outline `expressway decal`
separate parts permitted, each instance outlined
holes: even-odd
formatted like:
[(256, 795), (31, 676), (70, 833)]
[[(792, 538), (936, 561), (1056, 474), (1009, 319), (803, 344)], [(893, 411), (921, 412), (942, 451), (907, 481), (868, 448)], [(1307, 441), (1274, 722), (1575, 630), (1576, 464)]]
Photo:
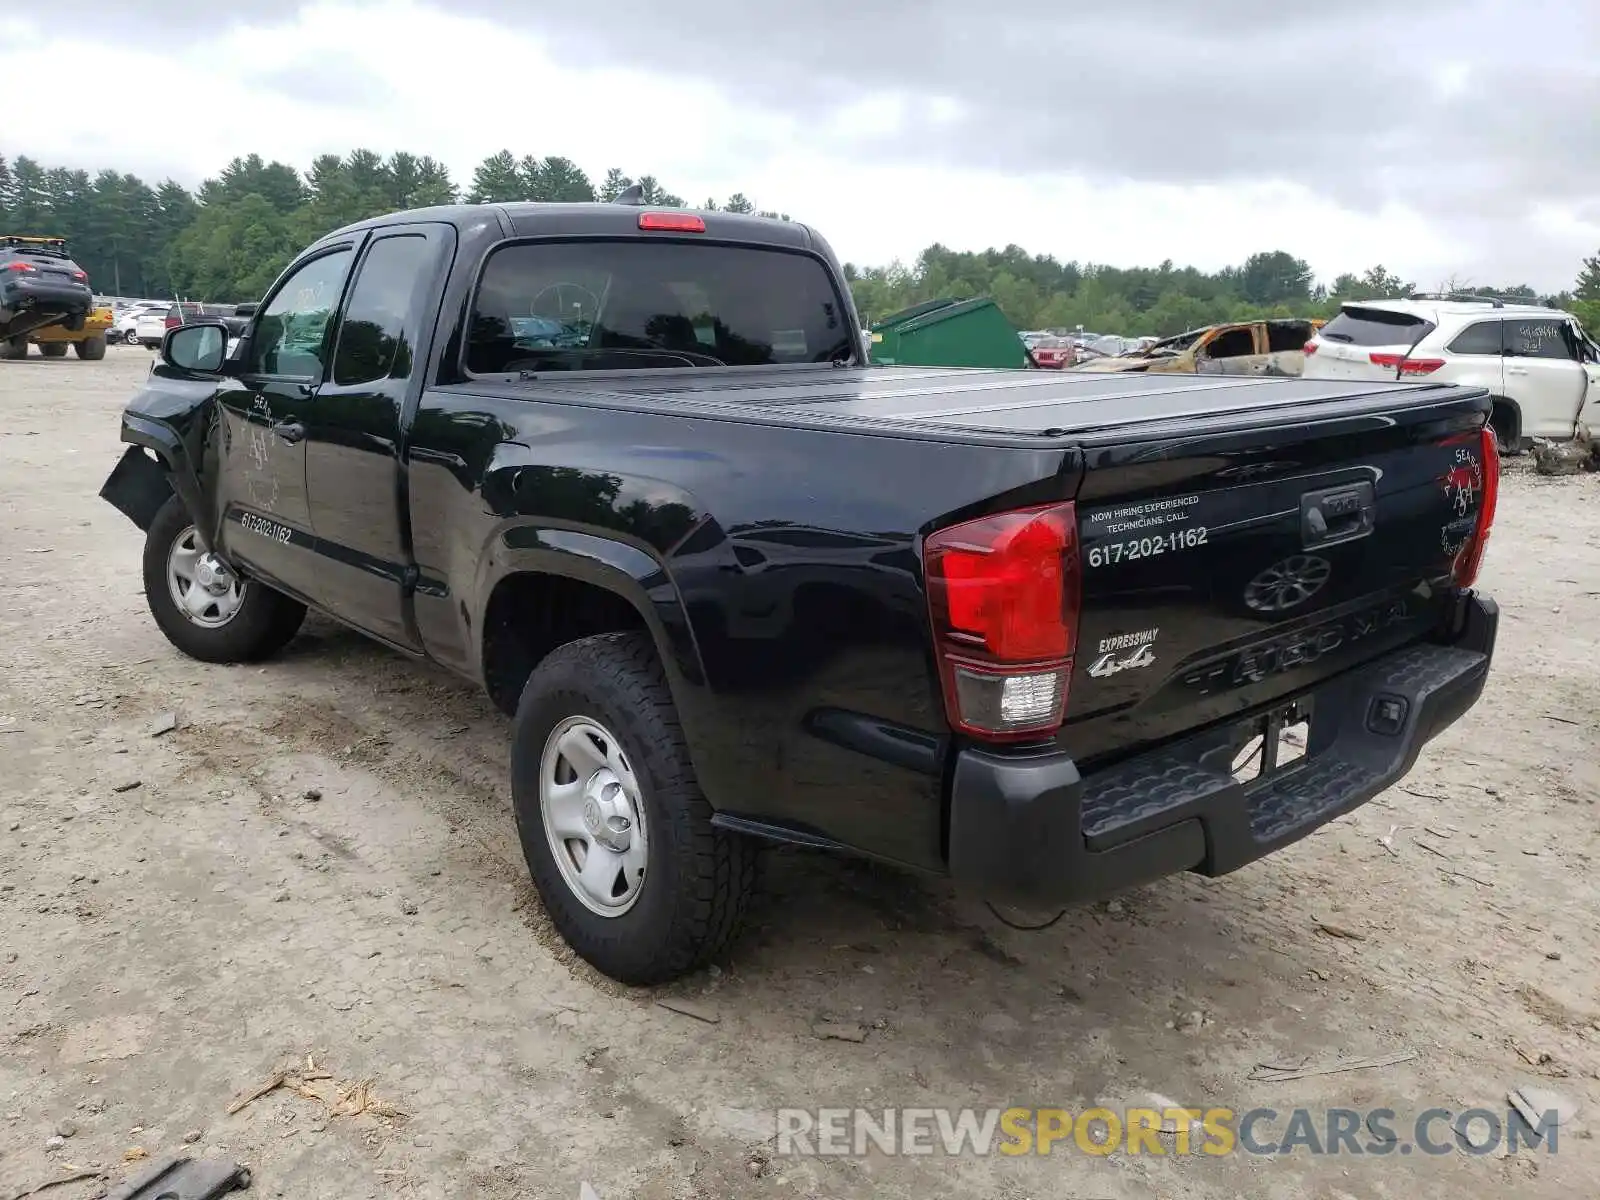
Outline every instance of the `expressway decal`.
[(1148, 559), (1176, 551), (1191, 549), (1208, 543), (1208, 528), (1204, 526), (1190, 526), (1185, 528), (1154, 533), (1122, 541), (1096, 545), (1089, 548), (1086, 557), (1090, 568), (1099, 568), (1124, 562)]
[(1159, 634), (1159, 626), (1129, 633), (1115, 635), (1102, 638), (1098, 645), (1098, 651), (1103, 654), (1109, 651), (1121, 650), (1147, 643), (1153, 642)]
[(1115, 635), (1101, 639), (1098, 646), (1099, 656), (1087, 669), (1088, 675), (1095, 678), (1105, 678), (1126, 670), (1141, 669), (1154, 663), (1153, 643), (1160, 631), (1157, 627), (1152, 628), (1130, 633)]
[(239, 519), (241, 527), (247, 531), (284, 544), (290, 543), (293, 531), (285, 525), (245, 512)]

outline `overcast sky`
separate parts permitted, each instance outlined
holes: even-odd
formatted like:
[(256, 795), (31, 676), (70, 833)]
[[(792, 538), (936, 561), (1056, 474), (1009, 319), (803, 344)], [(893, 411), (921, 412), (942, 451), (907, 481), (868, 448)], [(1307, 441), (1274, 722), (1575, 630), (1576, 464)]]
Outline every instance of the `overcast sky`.
[[(1600, 0), (1352, 0), (1294, 5), (1275, 0), (807, 0), (605, 0), (548, 6), (509, 0), (325, 4), (280, 0), (266, 17), (199, 0), (159, 0), (93, 26), (0, 15), (0, 69), (12, 118), (0, 125), (0, 155), (198, 183), (235, 155), (254, 151), (304, 168), (317, 153), (401, 149), (441, 158), (464, 184), (478, 161), (497, 150), (571, 157), (598, 181), (608, 166), (653, 175), (692, 202), (737, 191), (821, 228), (843, 258), (867, 265), (912, 257), (933, 240), (961, 250), (1011, 243), (1062, 258), (1133, 266), (1171, 260), (1214, 270), (1262, 249), (1285, 249), (1308, 260), (1323, 279), (1380, 262), (1414, 281), (1569, 288), (1583, 256), (1600, 249)], [(73, 79), (71, 102), (62, 103), (63, 63)]]

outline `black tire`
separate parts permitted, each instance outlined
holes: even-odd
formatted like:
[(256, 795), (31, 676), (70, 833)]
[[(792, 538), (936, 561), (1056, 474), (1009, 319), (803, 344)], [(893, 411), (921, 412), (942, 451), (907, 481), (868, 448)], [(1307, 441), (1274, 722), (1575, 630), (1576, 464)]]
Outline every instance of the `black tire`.
[(136, 331), (130, 329), (126, 334), (124, 338), (126, 344), (130, 345), (134, 345), (138, 344), (138, 337)]
[(40, 352), (45, 357), (56, 358), (65, 357), (68, 351), (68, 345), (63, 342), (47, 343), (40, 343)]
[(245, 580), (240, 587), (240, 605), (228, 623), (214, 626), (198, 625), (183, 612), (168, 583), (168, 560), (173, 548), (194, 525), (180, 499), (173, 495), (158, 512), (147, 533), (143, 559), (143, 577), (148, 606), (159, 627), (171, 643), (189, 657), (212, 663), (238, 663), (260, 661), (277, 653), (295, 636), (306, 615), (305, 606), (255, 580)]
[(0, 360), (14, 360), (26, 358), (28, 352), (29, 343), (26, 337), (14, 337), (0, 340)]
[(73, 343), (74, 350), (80, 359), (91, 361), (101, 360), (105, 357), (107, 350), (107, 341), (103, 335), (95, 335)]
[[(513, 726), (512, 789), (518, 831), (530, 872), (554, 926), (575, 952), (602, 973), (626, 985), (643, 986), (667, 982), (702, 967), (723, 950), (736, 935), (755, 883), (758, 849), (754, 841), (712, 827), (712, 809), (696, 781), (677, 714), (651, 639), (644, 633), (613, 633), (584, 638), (559, 647), (543, 660), (525, 685)], [(587, 717), (612, 732), (638, 783), (647, 838), (644, 878), (633, 906), (620, 916), (602, 916), (590, 910), (564, 878), (545, 827), (540, 794), (540, 778), (546, 743), (558, 726), (573, 717)]]

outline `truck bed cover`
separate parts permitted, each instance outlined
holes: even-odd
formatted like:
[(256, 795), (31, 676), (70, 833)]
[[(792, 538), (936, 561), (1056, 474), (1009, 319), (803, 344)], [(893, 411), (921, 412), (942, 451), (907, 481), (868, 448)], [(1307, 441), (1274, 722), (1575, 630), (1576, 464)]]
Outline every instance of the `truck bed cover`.
[[(696, 415), (836, 428), (844, 426), (903, 436), (956, 436), (964, 440), (1034, 441), (1043, 438), (1090, 442), (1115, 437), (1158, 435), (1170, 429), (1193, 433), (1220, 423), (1250, 426), (1258, 420), (1282, 420), (1284, 409), (1300, 409), (1297, 421), (1344, 418), (1399, 408), (1423, 407), (1451, 400), (1480, 401), (1478, 390), (1426, 383), (1363, 383), (1211, 376), (1093, 374), (971, 369), (853, 368), (800, 367), (787, 370), (682, 369), (665, 381), (661, 372), (549, 373), (508, 386), (537, 389), (539, 399), (659, 409), (666, 404)], [(507, 382), (467, 384), (451, 390), (491, 389), (501, 395)]]

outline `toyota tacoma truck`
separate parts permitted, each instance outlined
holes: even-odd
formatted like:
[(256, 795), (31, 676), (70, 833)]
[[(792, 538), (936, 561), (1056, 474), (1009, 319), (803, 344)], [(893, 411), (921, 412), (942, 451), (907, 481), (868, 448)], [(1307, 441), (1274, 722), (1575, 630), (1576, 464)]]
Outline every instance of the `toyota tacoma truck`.
[(143, 582), (153, 619), (178, 650), (207, 663), (262, 661), (291, 640), (309, 608), (480, 684), (510, 719), (510, 796), (528, 868), (556, 927), (581, 956), (617, 981), (654, 984), (696, 969), (730, 944), (767, 842), (847, 852), (942, 876), (995, 903), (1042, 912), (1184, 871), (1221, 876), (1293, 843), (1404, 777), (1425, 745), (1478, 701), (1490, 665), (1499, 611), (1475, 586), (1494, 515), (1499, 471), (1485, 390), (1418, 384), (867, 366), (867, 346), (835, 254), (807, 225), (738, 214), (651, 209), (627, 195), (618, 203), (457, 206), (402, 212), (331, 232), (286, 268), (232, 346), (225, 324), (201, 319), (169, 331), (149, 377), (122, 415), (124, 452), (100, 493), (144, 531)]

